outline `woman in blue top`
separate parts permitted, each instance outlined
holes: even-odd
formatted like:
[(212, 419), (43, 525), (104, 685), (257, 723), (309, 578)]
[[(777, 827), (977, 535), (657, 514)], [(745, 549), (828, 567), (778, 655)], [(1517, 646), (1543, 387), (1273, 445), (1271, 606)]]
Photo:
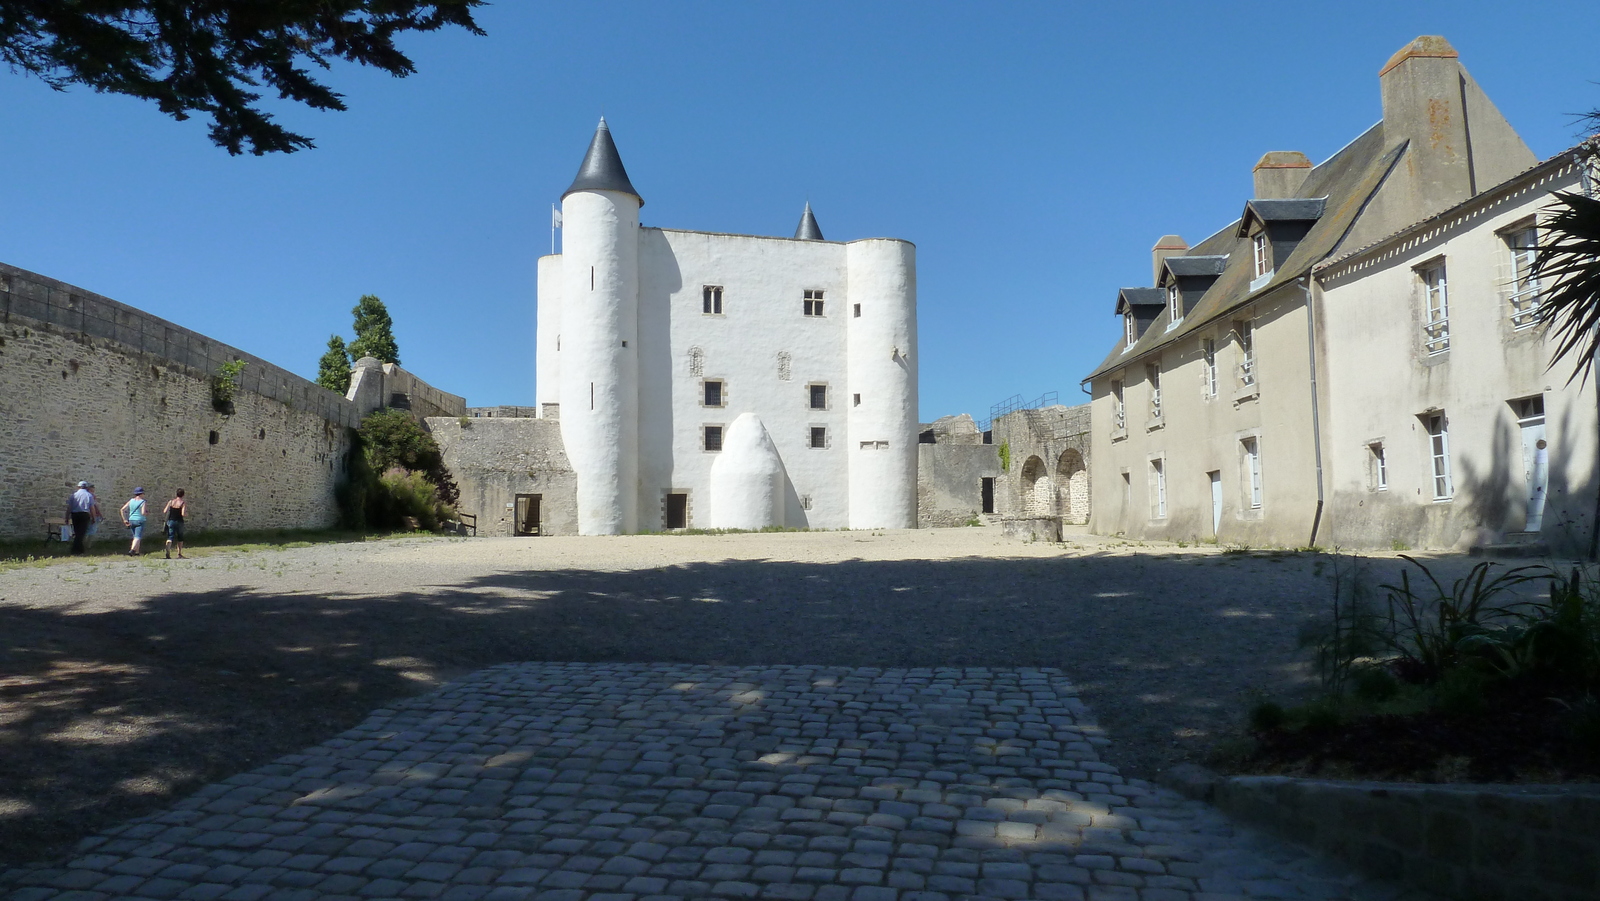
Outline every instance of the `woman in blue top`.
[(146, 522), (146, 506), (147, 502), (144, 497), (144, 489), (140, 487), (135, 489), (133, 496), (123, 506), (120, 511), (125, 525), (131, 530), (132, 542), (128, 555), (137, 557), (140, 553), (143, 529)]

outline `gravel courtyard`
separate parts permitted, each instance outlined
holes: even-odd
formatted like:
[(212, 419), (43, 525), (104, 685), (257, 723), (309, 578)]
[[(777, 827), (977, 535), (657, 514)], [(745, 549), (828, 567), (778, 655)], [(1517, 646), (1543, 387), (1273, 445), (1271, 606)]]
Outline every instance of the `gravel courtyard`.
[(152, 813), (208, 783), (250, 771), (353, 728), (375, 710), (489, 666), (537, 661), (698, 665), (720, 667), (1055, 668), (1095, 715), (1073, 726), (1121, 776), (1144, 778), (1199, 754), (1236, 720), (1251, 691), (1291, 691), (1308, 679), (1296, 634), (1327, 602), (1333, 559), (1316, 555), (1220, 553), (1214, 549), (1153, 548), (1074, 535), (1066, 545), (1017, 544), (990, 529), (553, 539), (412, 539), (211, 555), (187, 561), (103, 561), (13, 569), (0, 575), (0, 722), (0, 865), (56, 858), (82, 838), (130, 817)]

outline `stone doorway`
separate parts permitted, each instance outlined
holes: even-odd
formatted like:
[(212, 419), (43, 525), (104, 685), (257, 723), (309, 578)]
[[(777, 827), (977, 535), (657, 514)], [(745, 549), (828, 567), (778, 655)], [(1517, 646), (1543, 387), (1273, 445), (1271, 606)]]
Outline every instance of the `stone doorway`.
[(517, 494), (514, 503), (514, 535), (519, 536), (540, 536), (541, 509), (542, 494)]

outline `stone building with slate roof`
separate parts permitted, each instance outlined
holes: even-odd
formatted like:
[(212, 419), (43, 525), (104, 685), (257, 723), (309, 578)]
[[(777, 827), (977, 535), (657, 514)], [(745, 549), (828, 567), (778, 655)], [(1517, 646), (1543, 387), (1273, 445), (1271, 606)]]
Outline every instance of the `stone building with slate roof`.
[[(1537, 478), (1512, 438), (1497, 442), (1546, 405), (1563, 410), (1573, 426), (1561, 460), (1544, 462), (1575, 495), (1562, 506), (1564, 518), (1593, 505), (1595, 409), (1592, 387), (1562, 386), (1565, 375), (1536, 376), (1549, 361), (1547, 346), (1509, 301), (1516, 246), (1504, 237), (1513, 226), (1526, 231), (1550, 190), (1577, 183), (1579, 166), (1539, 162), (1440, 37), (1419, 37), (1396, 53), (1379, 74), (1383, 119), (1317, 166), (1300, 153), (1268, 152), (1253, 169), (1254, 191), (1235, 220), (1193, 246), (1169, 234), (1153, 248), (1153, 287), (1122, 288), (1114, 310), (1123, 320), (1123, 338), (1085, 380), (1092, 393), (1092, 531), (1136, 537), (1215, 540), (1235, 544), (1447, 547), (1491, 544), (1541, 523), (1520, 505)], [(1440, 230), (1495, 238), (1470, 244), (1473, 264), (1452, 267), (1475, 282), (1445, 281)], [(1470, 347), (1439, 347), (1440, 316), (1475, 316)], [(1433, 490), (1439, 466), (1456, 477), (1446, 490)], [(1379, 464), (1390, 482), (1379, 489)]]

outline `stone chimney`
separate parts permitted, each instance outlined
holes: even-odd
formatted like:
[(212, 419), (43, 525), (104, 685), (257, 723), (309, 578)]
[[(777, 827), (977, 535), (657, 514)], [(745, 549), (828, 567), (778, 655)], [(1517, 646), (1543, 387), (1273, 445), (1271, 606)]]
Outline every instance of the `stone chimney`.
[(1398, 51), (1379, 72), (1386, 142), (1410, 141), (1405, 164), (1414, 174), (1414, 218), (1424, 218), (1470, 197), (1477, 191), (1465, 102), (1467, 80), (1456, 51), (1442, 36), (1420, 36)]
[(1294, 197), (1311, 171), (1312, 165), (1306, 154), (1296, 151), (1273, 151), (1265, 154), (1255, 165), (1253, 171), (1254, 199), (1280, 199)]
[(1178, 235), (1163, 235), (1152, 249), (1152, 265), (1153, 269), (1152, 286), (1159, 284), (1163, 261), (1169, 256), (1180, 255), (1184, 253), (1189, 249), (1189, 245)]

